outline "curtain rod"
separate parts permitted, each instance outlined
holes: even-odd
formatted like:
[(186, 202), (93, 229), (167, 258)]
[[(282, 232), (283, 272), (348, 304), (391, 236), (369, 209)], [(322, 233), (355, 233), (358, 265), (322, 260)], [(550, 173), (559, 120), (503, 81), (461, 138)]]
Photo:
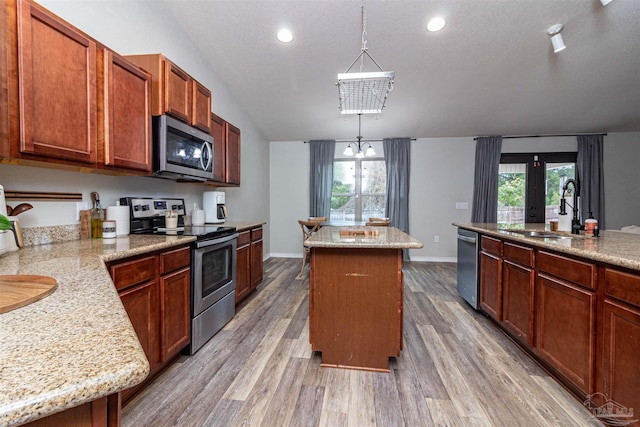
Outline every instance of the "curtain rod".
[[(339, 140), (335, 140), (336, 143), (355, 142), (357, 142), (357, 139), (343, 139)], [(384, 140), (382, 139), (361, 139), (361, 142), (381, 142)], [(417, 139), (415, 138), (408, 138), (412, 141), (414, 141)], [(302, 141), (305, 143), (309, 143), (311, 141)]]
[[(512, 139), (527, 138), (550, 137), (566, 137), (577, 136), (596, 135), (600, 135), (605, 136), (608, 134), (606, 133), (590, 133), (568, 134), (553, 134), (531, 135), (522, 135), (504, 136), (501, 138), (506, 139)], [(476, 140), (480, 137), (475, 137), (474, 140)]]

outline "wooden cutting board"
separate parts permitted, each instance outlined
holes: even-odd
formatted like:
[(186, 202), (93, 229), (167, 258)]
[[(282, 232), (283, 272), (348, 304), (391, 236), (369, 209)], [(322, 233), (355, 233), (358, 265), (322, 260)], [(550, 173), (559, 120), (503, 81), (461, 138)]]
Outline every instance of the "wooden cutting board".
[(379, 236), (379, 231), (372, 227), (363, 226), (361, 227), (341, 227), (340, 232), (340, 236), (363, 236), (368, 237)]
[(0, 275), (0, 314), (22, 307), (39, 300), (53, 293), (57, 286), (57, 281), (53, 278), (48, 276), (30, 275)]

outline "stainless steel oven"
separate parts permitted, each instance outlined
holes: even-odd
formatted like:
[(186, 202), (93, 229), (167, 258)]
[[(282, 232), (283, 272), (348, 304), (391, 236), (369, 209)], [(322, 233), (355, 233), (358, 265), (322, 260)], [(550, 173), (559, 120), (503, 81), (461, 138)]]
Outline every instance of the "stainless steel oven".
[(235, 294), (237, 233), (227, 236), (211, 239), (197, 240), (194, 244), (192, 254), (192, 337), (190, 347), (190, 354), (194, 353), (221, 329), (235, 315)]

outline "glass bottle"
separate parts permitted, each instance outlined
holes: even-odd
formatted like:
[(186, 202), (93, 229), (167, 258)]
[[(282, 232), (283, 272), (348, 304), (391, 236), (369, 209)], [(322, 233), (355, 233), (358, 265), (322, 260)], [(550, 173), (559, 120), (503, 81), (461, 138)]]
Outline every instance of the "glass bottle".
[(91, 211), (91, 238), (102, 238), (102, 234), (104, 217), (104, 212), (100, 205), (99, 194), (96, 192), (92, 192), (91, 196), (93, 203), (93, 207)]

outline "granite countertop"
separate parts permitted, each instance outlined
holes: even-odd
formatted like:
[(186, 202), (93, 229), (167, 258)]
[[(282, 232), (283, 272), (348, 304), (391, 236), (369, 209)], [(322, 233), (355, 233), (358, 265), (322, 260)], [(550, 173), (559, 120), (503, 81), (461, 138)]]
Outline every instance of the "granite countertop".
[(418, 249), (423, 247), (423, 243), (417, 240), (406, 233), (394, 227), (366, 227), (375, 229), (379, 232), (379, 236), (341, 236), (340, 231), (341, 227), (325, 226), (318, 230), (315, 234), (304, 242), (310, 247), (339, 248), (365, 248), (388, 249), (403, 249), (405, 248)]
[[(640, 234), (600, 230), (600, 237), (585, 237), (583, 233), (577, 236), (567, 232), (554, 232), (571, 238), (560, 239), (552, 238), (527, 237), (520, 234), (507, 231), (497, 224), (493, 223), (453, 223), (454, 226), (474, 231), (483, 234), (527, 243), (527, 244), (589, 259), (640, 271)], [(527, 224), (526, 230), (545, 230), (545, 224)], [(526, 228), (521, 225), (519, 228)]]
[(261, 226), (267, 223), (264, 221), (253, 221), (248, 220), (244, 221), (226, 221), (222, 223), (212, 224), (214, 225), (227, 226), (232, 227), (236, 227), (238, 232), (240, 232)]
[(80, 240), (29, 247), (0, 255), (0, 274), (49, 275), (57, 280), (59, 286), (52, 294), (41, 300), (0, 315), (0, 425), (17, 425), (103, 397), (138, 384), (149, 374), (148, 362), (105, 266), (105, 262), (188, 243), (195, 237), (130, 235), (116, 239), (112, 245), (101, 239)]

